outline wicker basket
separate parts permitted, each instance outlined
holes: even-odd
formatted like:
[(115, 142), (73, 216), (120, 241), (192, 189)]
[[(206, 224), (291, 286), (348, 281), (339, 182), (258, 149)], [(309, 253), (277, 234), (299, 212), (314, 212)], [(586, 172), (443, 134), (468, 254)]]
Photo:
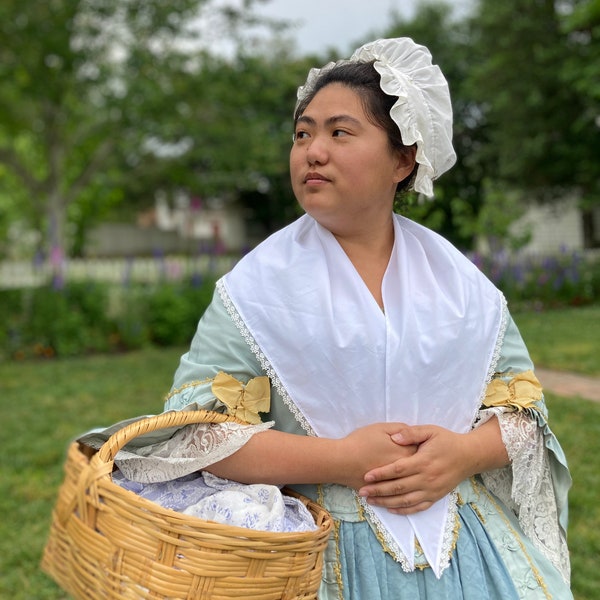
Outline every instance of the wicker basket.
[(65, 478), (59, 491), (48, 540), (42, 561), (42, 569), (75, 598), (84, 600), (135, 599), (244, 599), (249, 600), (316, 599), (321, 577), (324, 550), (332, 527), (331, 516), (317, 504), (288, 490), (286, 492), (301, 499), (314, 517), (318, 527), (316, 531), (297, 533), (273, 533), (222, 525), (166, 509), (118, 486), (111, 479), (115, 454), (130, 440), (149, 431), (192, 423), (221, 422), (232, 419), (219, 413), (203, 411), (182, 411), (167, 413), (135, 422), (118, 431), (92, 457), (76, 441), (70, 446), (65, 465)]

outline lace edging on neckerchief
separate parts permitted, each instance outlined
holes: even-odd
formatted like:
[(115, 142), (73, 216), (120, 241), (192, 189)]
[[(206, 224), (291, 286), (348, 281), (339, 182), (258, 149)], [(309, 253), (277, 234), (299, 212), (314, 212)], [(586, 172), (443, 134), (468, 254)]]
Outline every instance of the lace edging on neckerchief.
[(355, 495), (367, 518), (374, 528), (376, 536), (384, 551), (391, 555), (397, 563), (399, 563), (403, 571), (408, 573), (415, 569), (387, 530), (382, 524), (370, 505), (366, 502), (365, 498)]
[(498, 289), (501, 304), (500, 309), (501, 311), (500, 322), (495, 342), (491, 360), (488, 366), (488, 371), (479, 394), (479, 402), (471, 421), (472, 426), (477, 422), (480, 416), (480, 409), (485, 400), (488, 388), (494, 377), (496, 369), (501, 357), (502, 349), (505, 335), (508, 325), (509, 319), (507, 302), (503, 293)]
[[(387, 530), (382, 524), (370, 505), (364, 499), (355, 495), (358, 501), (368, 519), (371, 523), (376, 531), (376, 535), (385, 552), (391, 555), (397, 563), (399, 563), (404, 572), (411, 572), (415, 570), (414, 561), (409, 561), (398, 545)], [(440, 577), (443, 572), (450, 564), (450, 560), (455, 547), (458, 534), (457, 517), (458, 519), (458, 492), (455, 490), (449, 494), (449, 503), (443, 537), (443, 542), (438, 569)], [(426, 567), (431, 565), (425, 564)]]
[(271, 381), (273, 385), (294, 417), (307, 434), (311, 436), (315, 436), (314, 431), (304, 416), (295, 404), (287, 392), (274, 369), (247, 327), (228, 294), (222, 279), (217, 282), (216, 287), (218, 292), (227, 312), (246, 343)]
[(439, 573), (441, 577), (441, 573), (449, 566), (452, 553), (456, 545), (456, 539), (458, 535), (458, 492), (455, 490), (449, 494), (449, 503), (446, 522), (443, 537), (443, 543), (440, 555)]

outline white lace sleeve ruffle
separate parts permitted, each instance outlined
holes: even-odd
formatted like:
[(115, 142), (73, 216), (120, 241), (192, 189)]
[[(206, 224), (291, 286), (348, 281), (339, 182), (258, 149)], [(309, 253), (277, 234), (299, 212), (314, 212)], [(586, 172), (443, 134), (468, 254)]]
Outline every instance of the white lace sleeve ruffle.
[[(202, 469), (231, 455), (241, 448), (254, 434), (264, 431), (273, 426), (273, 421), (254, 425), (246, 425), (229, 422), (219, 424), (210, 423), (192, 424), (182, 427), (167, 439), (136, 447), (127, 446), (119, 451), (115, 458), (115, 463), (127, 479), (142, 483), (153, 483), (173, 480)], [(100, 435), (90, 435), (79, 439), (97, 450), (104, 441)]]
[(485, 486), (516, 514), (524, 533), (561, 573), (564, 579), (568, 580), (570, 576), (569, 555), (566, 541), (559, 524), (558, 508), (552, 482), (550, 460), (543, 433), (536, 420), (524, 411), (515, 411), (500, 407), (481, 409), (477, 426), (482, 425), (495, 415), (498, 419), (503, 441), (506, 447), (511, 464), (507, 467), (482, 473), (481, 476)]
[[(203, 469), (229, 456), (241, 448), (252, 436), (273, 427), (273, 421), (249, 426), (232, 422), (191, 424), (180, 428), (164, 439), (141, 445), (129, 445), (119, 451), (114, 459), (118, 470), (112, 475), (114, 483), (164, 507), (202, 519), (229, 525), (265, 531), (288, 532), (310, 531), (315, 529), (314, 519), (301, 501), (283, 494), (277, 486), (264, 484), (244, 484), (220, 478)], [(117, 428), (118, 424), (104, 431), (95, 431), (79, 439), (90, 446), (98, 449)]]

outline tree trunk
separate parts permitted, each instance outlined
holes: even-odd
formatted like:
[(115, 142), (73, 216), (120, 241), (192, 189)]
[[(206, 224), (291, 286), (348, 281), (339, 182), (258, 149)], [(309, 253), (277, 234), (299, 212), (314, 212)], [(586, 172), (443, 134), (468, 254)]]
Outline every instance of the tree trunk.
[(66, 207), (59, 189), (53, 189), (47, 194), (46, 229), (46, 233), (45, 252), (48, 257), (51, 268), (52, 276), (54, 285), (61, 286), (63, 282), (66, 242), (65, 236), (66, 228)]

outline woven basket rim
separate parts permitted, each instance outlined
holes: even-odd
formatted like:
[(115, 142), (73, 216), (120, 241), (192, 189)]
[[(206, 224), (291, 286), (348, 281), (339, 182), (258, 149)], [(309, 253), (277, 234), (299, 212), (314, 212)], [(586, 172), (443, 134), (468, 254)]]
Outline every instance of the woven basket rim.
[[(233, 599), (232, 591), (242, 590), (255, 600), (271, 600), (281, 598), (316, 600), (322, 577), (324, 554), (333, 526), (332, 516), (316, 502), (289, 488), (281, 491), (300, 498), (310, 511), (316, 526), (314, 530), (299, 532), (269, 532), (218, 523), (166, 508), (116, 484), (111, 475), (118, 446), (124, 444), (129, 436), (160, 424), (174, 425), (173, 417), (162, 415), (142, 420), (134, 430), (113, 434), (119, 437), (106, 447), (104, 457), (98, 456), (107, 443), (96, 452), (76, 440), (69, 445), (64, 469), (65, 474), (53, 512), (50, 532), (40, 567), (66, 591), (79, 600), (105, 600), (109, 598), (154, 598), (166, 600), (187, 597), (212, 597)], [(216, 414), (209, 411), (190, 411), (198, 414), (177, 417), (176, 422), (205, 422)], [(233, 420), (217, 412), (219, 421)]]
[[(230, 415), (202, 409), (190, 411), (172, 411), (144, 418), (129, 424), (111, 435), (97, 452), (78, 441), (71, 442), (69, 453), (76, 451), (78, 456), (85, 461), (78, 484), (79, 490), (78, 497), (83, 499), (92, 482), (102, 487), (107, 484), (111, 487), (111, 491), (129, 497), (133, 503), (145, 508), (151, 513), (160, 513), (184, 522), (190, 520), (202, 522), (203, 526), (216, 532), (225, 528), (236, 538), (263, 538), (276, 536), (281, 542), (317, 537), (332, 528), (331, 515), (318, 503), (287, 486), (280, 489), (283, 494), (300, 499), (310, 511), (317, 528), (311, 531), (295, 532), (281, 532), (265, 531), (225, 524), (196, 517), (164, 507), (116, 484), (112, 479), (115, 458), (119, 450), (137, 436), (160, 429), (199, 423), (217, 423), (232, 422), (247, 425), (248, 423)], [(94, 469), (98, 470), (99, 476), (91, 478), (84, 476), (86, 468), (88, 473)], [(94, 452), (91, 459), (82, 451), (82, 447), (88, 448)]]
[[(280, 491), (285, 495), (299, 498), (306, 505), (314, 520), (316, 529), (310, 531), (294, 532), (280, 532), (266, 531), (225, 524), (189, 515), (160, 505), (154, 502), (120, 486), (113, 481), (109, 474), (109, 479), (104, 481), (98, 480), (98, 486), (110, 486), (110, 492), (118, 494), (130, 499), (131, 504), (138, 505), (140, 509), (145, 509), (150, 513), (163, 515), (169, 518), (179, 520), (183, 523), (190, 521), (202, 522), (202, 527), (217, 533), (222, 532), (224, 527), (233, 537), (250, 539), (271, 538), (275, 536), (282, 541), (293, 541), (310, 537), (318, 537), (323, 531), (331, 529), (330, 517), (329, 512), (315, 501), (285, 485)], [(81, 444), (75, 440), (70, 446), (70, 451), (76, 451), (79, 457), (86, 458), (80, 449)], [(90, 463), (86, 462), (85, 469)]]

